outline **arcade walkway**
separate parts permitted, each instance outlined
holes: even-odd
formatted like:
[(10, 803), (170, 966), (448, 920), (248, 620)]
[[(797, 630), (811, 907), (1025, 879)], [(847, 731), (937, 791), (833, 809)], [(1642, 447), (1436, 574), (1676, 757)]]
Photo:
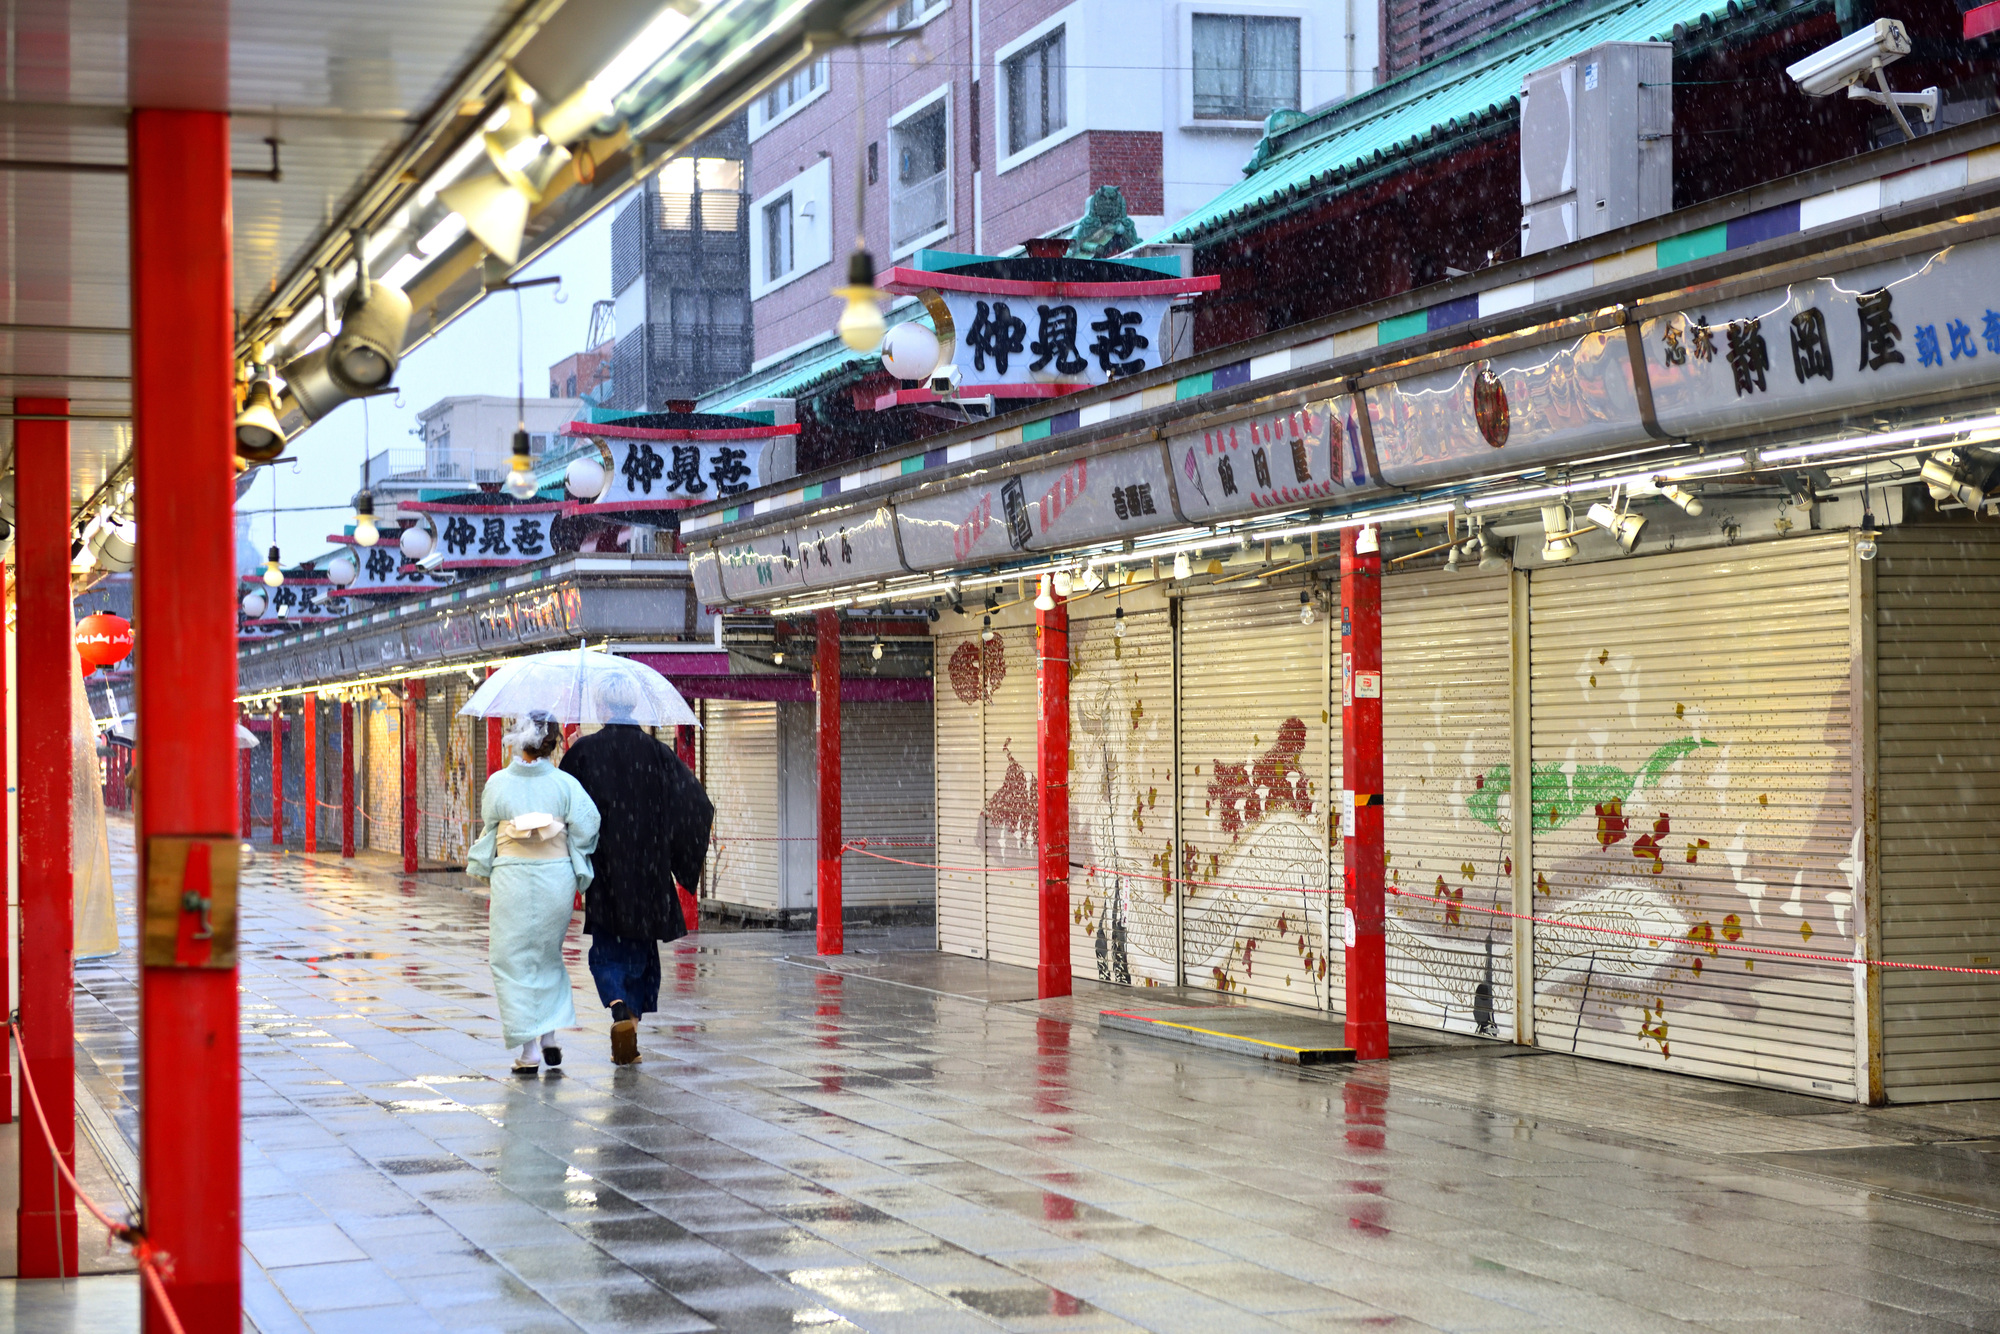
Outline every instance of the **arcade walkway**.
[[(563, 1077), (513, 1080), (497, 1038), (484, 955), (484, 902), (463, 889), (329, 858), (261, 855), (247, 877), (243, 977), (246, 1311), (262, 1334), (435, 1331), (958, 1330), (1894, 1330), (2000, 1330), (2000, 1110), (1992, 1104), (1877, 1112), (1466, 1042), (1424, 1047), (1385, 1066), (1303, 1072), (1096, 1031), (1095, 1010), (1130, 993), (1105, 991), (1037, 1005), (1026, 973), (920, 954), (921, 935), (854, 931), (840, 972), (815, 967), (808, 934), (709, 934), (668, 956), (663, 1019), (648, 1032), (643, 1066), (614, 1071), (578, 952), (579, 1007), (595, 1027), (568, 1037)], [(130, 1135), (130, 959), (80, 969), (80, 1073)]]

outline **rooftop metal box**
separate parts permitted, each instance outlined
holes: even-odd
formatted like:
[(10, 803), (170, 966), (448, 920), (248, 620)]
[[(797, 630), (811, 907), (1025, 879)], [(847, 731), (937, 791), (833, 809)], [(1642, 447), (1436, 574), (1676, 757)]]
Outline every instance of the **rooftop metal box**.
[(1606, 43), (1525, 76), (1520, 97), (1522, 255), (1533, 254), (1667, 212), (1672, 208), (1672, 46), (1668, 43)]

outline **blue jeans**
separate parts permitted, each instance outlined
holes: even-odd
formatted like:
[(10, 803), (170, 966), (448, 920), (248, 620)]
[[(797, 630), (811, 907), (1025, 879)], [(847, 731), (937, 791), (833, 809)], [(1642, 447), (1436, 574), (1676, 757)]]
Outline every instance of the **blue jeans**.
[(594, 935), (588, 953), (588, 962), (601, 1002), (608, 1007), (613, 1001), (623, 1000), (636, 1017), (656, 1010), (662, 974), (658, 943), (652, 939), (628, 940), (613, 936)]

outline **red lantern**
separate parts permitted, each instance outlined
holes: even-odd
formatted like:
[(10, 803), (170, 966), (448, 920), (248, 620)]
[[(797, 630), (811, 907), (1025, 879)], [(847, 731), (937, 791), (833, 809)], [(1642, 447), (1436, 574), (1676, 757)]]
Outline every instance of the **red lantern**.
[(86, 676), (91, 669), (113, 665), (125, 659), (132, 652), (133, 638), (130, 622), (116, 615), (100, 613), (86, 617), (78, 623), (75, 635), (76, 648), (86, 667)]

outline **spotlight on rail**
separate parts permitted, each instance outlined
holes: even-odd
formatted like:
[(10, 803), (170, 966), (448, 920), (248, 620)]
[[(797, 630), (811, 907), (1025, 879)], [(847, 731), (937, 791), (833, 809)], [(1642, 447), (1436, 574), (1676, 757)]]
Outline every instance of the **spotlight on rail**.
[(1662, 478), (1655, 478), (1655, 484), (1661, 495), (1691, 517), (1698, 517), (1704, 512), (1701, 500), (1678, 484)]
[(286, 444), (286, 435), (280, 422), (277, 400), (273, 392), (267, 368), (260, 368), (246, 395), (245, 401), (235, 420), (236, 454), (253, 463), (269, 462), (279, 456)]
[(1569, 535), (1569, 522), (1566, 505), (1543, 506), (1541, 512), (1545, 535), (1545, 540), (1542, 554), (1544, 561), (1552, 563), (1566, 561), (1576, 556), (1576, 547)]
[(1587, 516), (1594, 525), (1604, 529), (1612, 535), (1620, 548), (1628, 554), (1633, 550), (1647, 521), (1644, 517), (1633, 513), (1616, 511), (1608, 504), (1600, 502), (1588, 507)]
[(1935, 501), (1955, 500), (1976, 513), (1984, 503), (1986, 496), (1981, 475), (1955, 451), (1946, 450), (1934, 455), (1923, 464), (1920, 474)]

